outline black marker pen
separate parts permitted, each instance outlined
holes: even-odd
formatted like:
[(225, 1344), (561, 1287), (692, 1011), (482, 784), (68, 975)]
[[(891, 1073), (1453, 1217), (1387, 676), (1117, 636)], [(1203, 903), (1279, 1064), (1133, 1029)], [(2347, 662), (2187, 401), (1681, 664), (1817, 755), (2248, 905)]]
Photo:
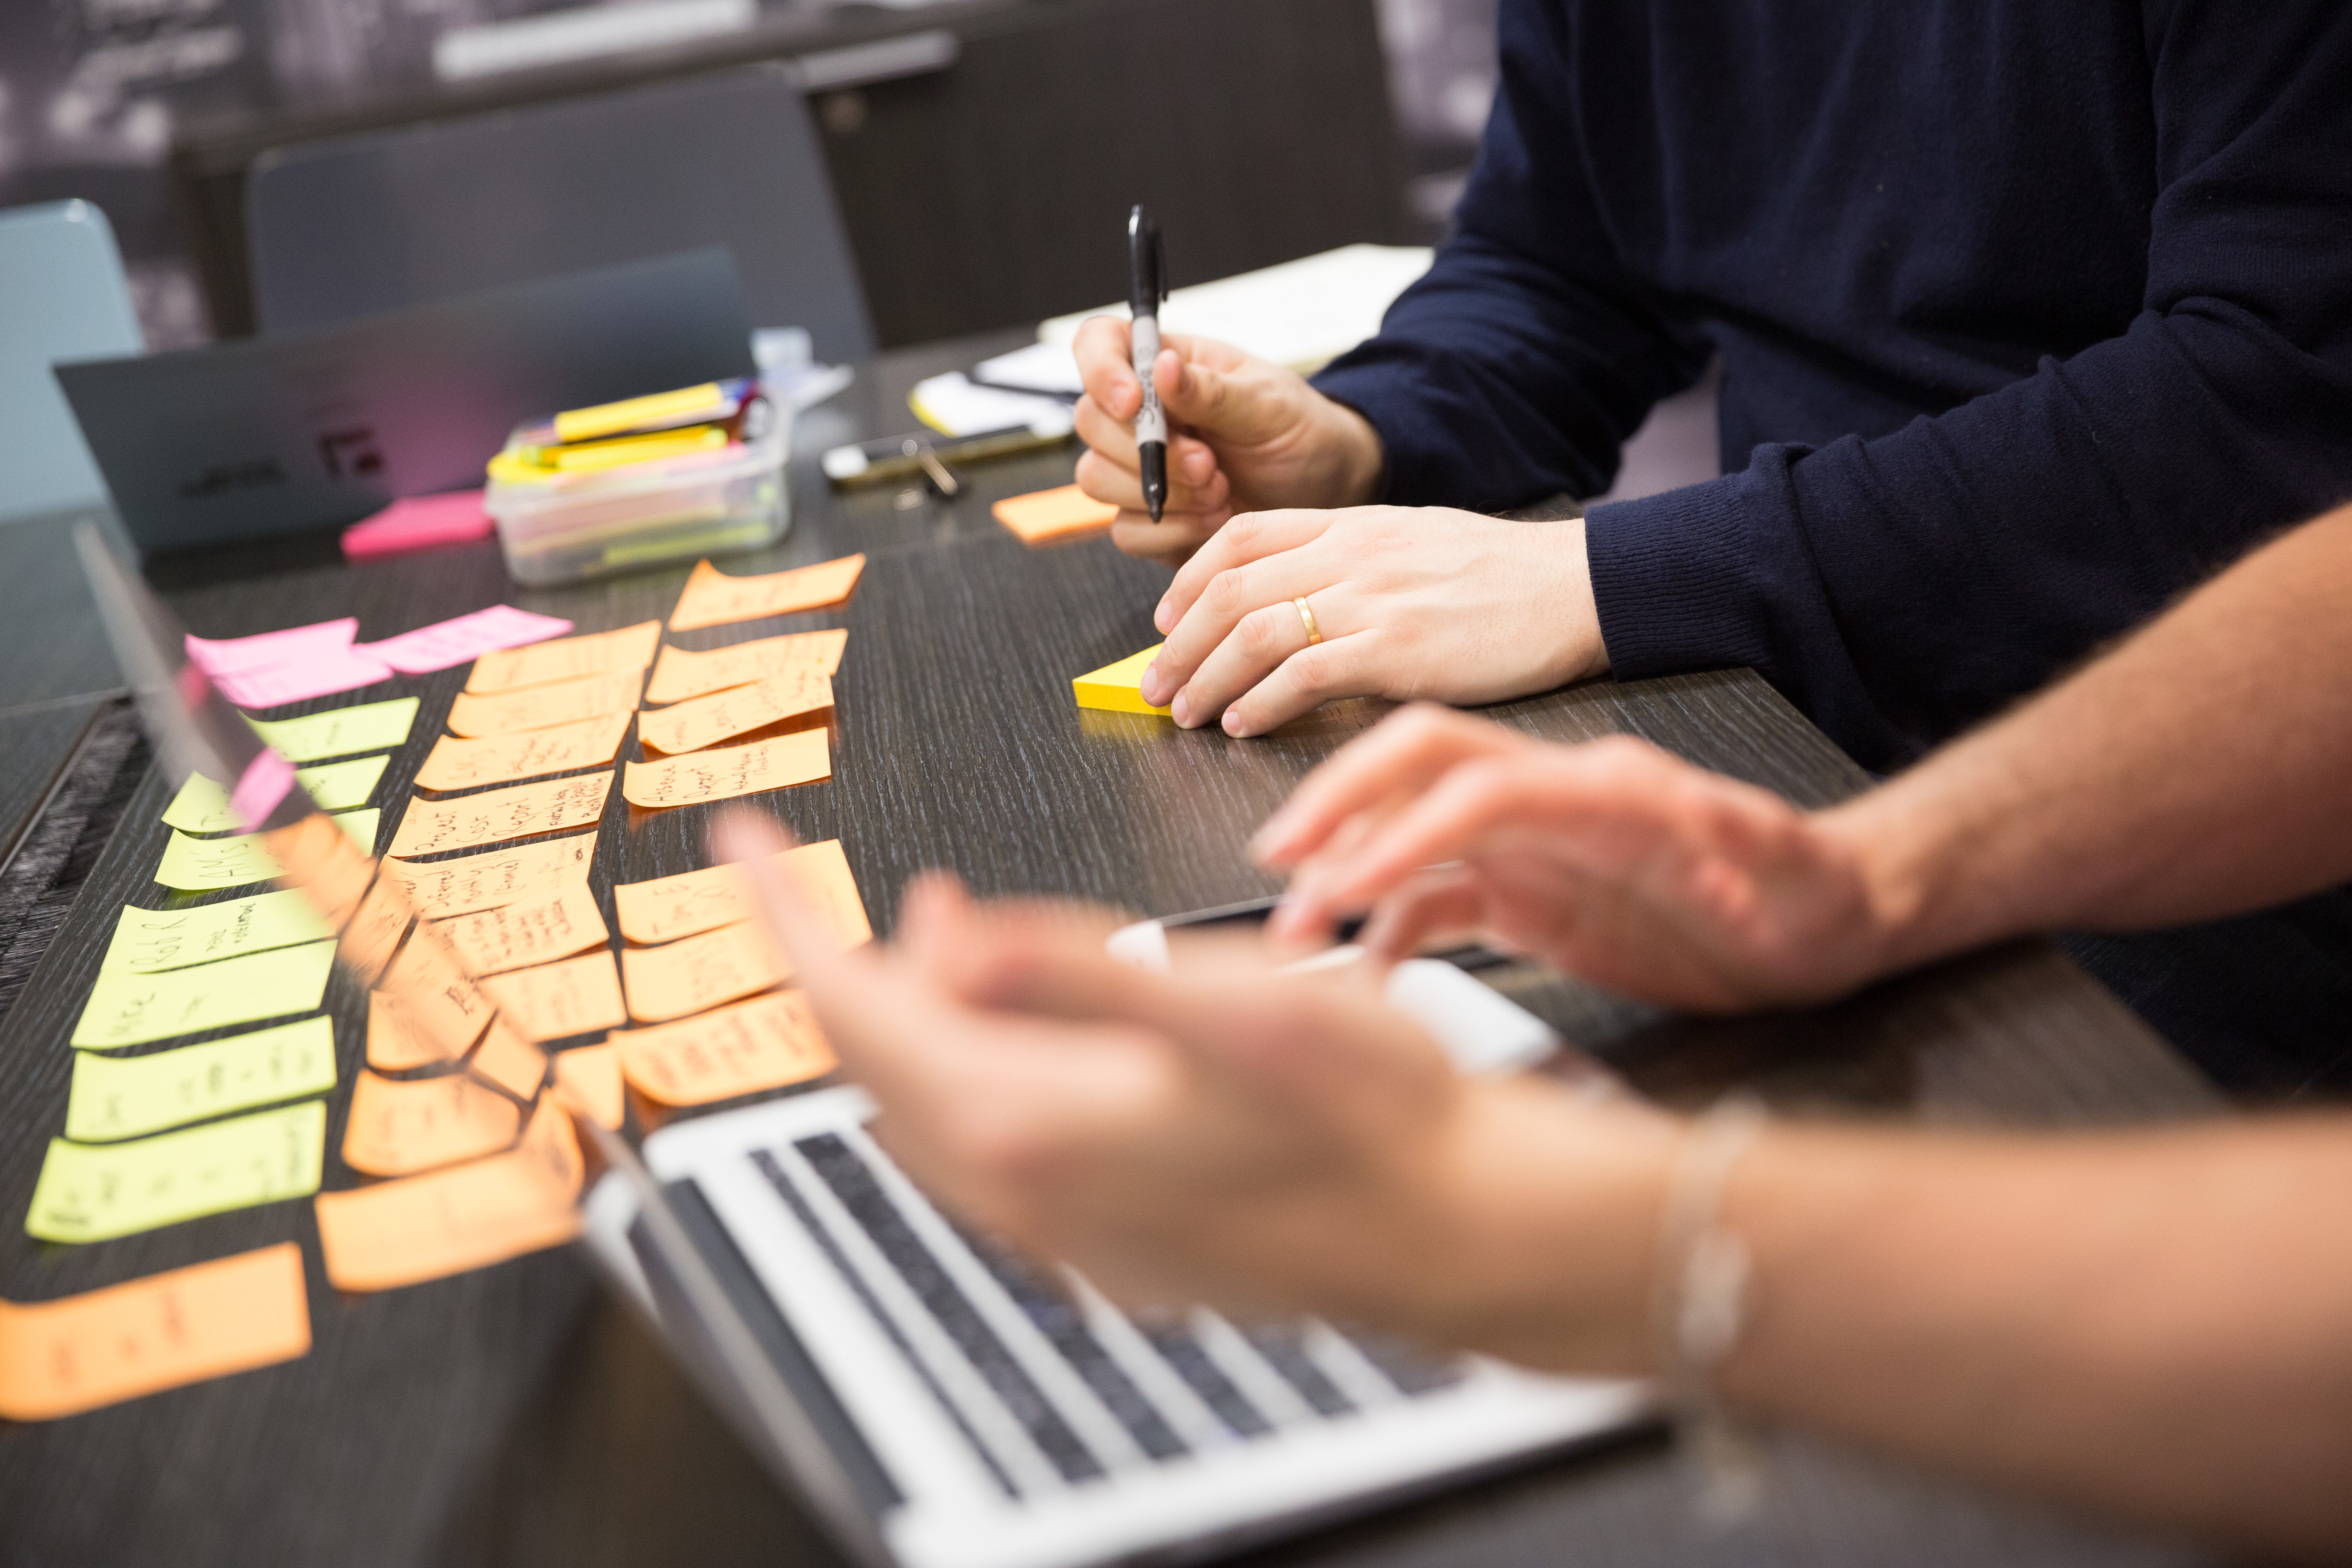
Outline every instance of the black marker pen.
[(1153, 381), (1153, 365), (1160, 350), (1158, 310), (1166, 295), (1164, 261), (1160, 231), (1139, 204), (1131, 211), (1129, 228), (1133, 367), (1141, 384), (1141, 405), (1135, 422), (1142, 489), (1150, 520), (1160, 521), (1167, 496), (1167, 424)]

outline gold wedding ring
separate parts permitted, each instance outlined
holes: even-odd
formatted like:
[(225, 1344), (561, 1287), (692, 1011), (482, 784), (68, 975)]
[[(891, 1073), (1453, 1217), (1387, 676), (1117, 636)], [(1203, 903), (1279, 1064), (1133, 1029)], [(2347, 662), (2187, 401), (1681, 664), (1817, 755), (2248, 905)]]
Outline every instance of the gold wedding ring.
[(1306, 596), (1300, 596), (1294, 599), (1293, 604), (1300, 617), (1307, 635), (1308, 646), (1318, 644), (1323, 639), (1315, 616)]

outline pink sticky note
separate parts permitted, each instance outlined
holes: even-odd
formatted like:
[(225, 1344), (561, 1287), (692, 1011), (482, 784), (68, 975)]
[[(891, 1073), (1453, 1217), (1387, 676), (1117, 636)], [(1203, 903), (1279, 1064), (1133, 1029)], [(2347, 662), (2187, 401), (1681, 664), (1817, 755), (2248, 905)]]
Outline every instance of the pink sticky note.
[(299, 662), (224, 672), (212, 678), (217, 688), (236, 706), (249, 710), (262, 710), (320, 696), (354, 689), (393, 678), (394, 670), (383, 661), (346, 647), (316, 650)]
[(341, 542), (343, 552), (351, 559), (363, 559), (452, 543), (467, 542), (490, 536), (495, 525), (483, 506), (483, 493), (479, 489), (404, 499), (345, 530)]
[(184, 640), (189, 658), (213, 677), (338, 655), (352, 647), (358, 623), (354, 616), (335, 620), (274, 632), (227, 639), (209, 639), (188, 636)]
[(469, 661), (484, 652), (527, 644), (563, 635), (573, 628), (571, 621), (524, 611), (507, 605), (498, 605), (374, 643), (356, 646), (361, 654), (379, 658), (395, 669), (411, 675), (433, 672)]

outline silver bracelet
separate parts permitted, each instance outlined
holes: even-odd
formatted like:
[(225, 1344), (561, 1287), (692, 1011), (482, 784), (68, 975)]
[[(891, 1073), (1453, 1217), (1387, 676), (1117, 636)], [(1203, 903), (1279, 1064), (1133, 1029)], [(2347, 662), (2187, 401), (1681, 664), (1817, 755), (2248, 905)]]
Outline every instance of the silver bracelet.
[(1713, 1390), (1716, 1370), (1737, 1344), (1746, 1321), (1750, 1270), (1748, 1252), (1738, 1236), (1721, 1225), (1723, 1200), (1736, 1165), (1763, 1131), (1769, 1118), (1759, 1101), (1743, 1094), (1723, 1100), (1698, 1120), (1686, 1139), (1672, 1177), (1663, 1214), (1654, 1311), (1662, 1381), (1685, 1450), (1699, 1468), (1699, 1512), (1711, 1522), (1730, 1525), (1752, 1516), (1761, 1498), (1762, 1456), (1755, 1436), (1725, 1409)]

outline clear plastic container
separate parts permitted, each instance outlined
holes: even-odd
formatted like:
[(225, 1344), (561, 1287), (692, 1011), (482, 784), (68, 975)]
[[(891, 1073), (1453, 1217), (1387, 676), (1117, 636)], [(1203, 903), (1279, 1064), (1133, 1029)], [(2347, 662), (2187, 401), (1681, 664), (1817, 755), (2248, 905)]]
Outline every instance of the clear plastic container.
[(713, 450), (530, 482), (489, 482), (483, 504), (496, 524), (508, 569), (517, 582), (535, 585), (566, 583), (666, 563), (764, 547), (782, 538), (790, 526), (790, 499), (784, 473), (791, 438), (791, 415), (786, 409), (769, 418), (758, 438)]

